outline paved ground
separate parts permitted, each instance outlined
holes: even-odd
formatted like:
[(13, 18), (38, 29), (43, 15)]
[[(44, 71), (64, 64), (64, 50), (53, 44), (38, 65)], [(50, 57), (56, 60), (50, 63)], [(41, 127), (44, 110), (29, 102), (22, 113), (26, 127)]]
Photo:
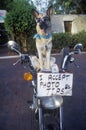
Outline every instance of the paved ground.
[[(32, 100), (32, 90), (31, 85), (23, 80), (23, 73), (27, 71), (27, 68), (24, 68), (22, 65), (18, 64), (15, 66), (11, 65), (17, 60), (15, 59), (10, 59), (8, 60), (0, 60), (0, 130), (36, 130), (36, 123), (34, 120), (34, 116), (33, 112), (29, 109), (29, 105), (27, 102)], [(64, 97), (64, 118), (65, 130), (86, 130), (86, 54), (83, 54), (79, 56), (76, 56), (76, 60), (80, 66), (80, 68), (76, 68), (72, 63), (69, 68), (74, 74), (73, 97)], [(6, 49), (0, 48), (0, 56), (12, 54)], [(60, 59), (60, 58), (57, 54), (57, 62), (59, 65)]]

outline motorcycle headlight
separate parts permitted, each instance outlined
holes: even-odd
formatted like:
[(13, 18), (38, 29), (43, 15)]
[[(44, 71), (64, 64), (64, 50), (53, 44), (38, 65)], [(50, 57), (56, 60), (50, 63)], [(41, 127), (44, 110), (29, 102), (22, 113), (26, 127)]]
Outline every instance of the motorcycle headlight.
[(33, 76), (30, 72), (28, 73), (24, 73), (24, 80), (28, 81), (32, 81), (33, 80)]

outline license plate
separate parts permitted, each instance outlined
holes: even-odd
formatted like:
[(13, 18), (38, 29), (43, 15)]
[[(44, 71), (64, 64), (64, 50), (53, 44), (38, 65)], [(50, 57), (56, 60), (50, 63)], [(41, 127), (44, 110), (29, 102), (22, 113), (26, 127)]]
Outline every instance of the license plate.
[(73, 80), (73, 74), (71, 73), (38, 73), (37, 76), (37, 96), (40, 97), (48, 96), (57, 95), (68, 96), (72, 96), (72, 92)]

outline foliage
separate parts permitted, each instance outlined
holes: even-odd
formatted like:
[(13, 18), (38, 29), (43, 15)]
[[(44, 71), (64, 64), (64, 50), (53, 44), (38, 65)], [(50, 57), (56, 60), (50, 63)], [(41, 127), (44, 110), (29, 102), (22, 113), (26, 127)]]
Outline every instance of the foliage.
[(53, 34), (53, 50), (51, 50), (55, 52), (56, 50), (56, 52), (61, 50), (63, 47), (67, 46), (71, 46), (73, 48), (76, 43), (82, 43), (85, 50), (86, 48), (86, 32), (83, 31), (76, 34), (64, 33), (57, 33)]
[[(81, 32), (75, 34), (67, 33), (54, 33), (52, 34), (53, 38), (52, 42), (53, 44), (52, 53), (56, 53), (62, 51), (60, 50), (66, 46), (71, 46), (72, 49), (76, 43), (82, 43), (85, 51), (86, 49), (86, 32), (85, 31), (81, 31)], [(37, 50), (36, 49), (35, 40), (33, 40), (32, 36), (29, 40), (28, 49), (29, 47), (29, 52), (27, 52), (31, 54), (34, 53), (32, 54), (36, 53)]]
[(11, 9), (7, 14), (5, 21), (5, 26), (7, 30), (10, 34), (12, 39), (15, 40), (21, 44), (22, 48), (23, 48), (25, 49), (23, 50), (28, 50), (24, 48), (28, 48), (27, 47), (28, 42), (28, 38), (32, 36), (35, 30), (35, 22), (33, 17), (31, 13), (33, 6), (34, 5), (32, 5), (27, 1), (29, 0), (14, 0), (12, 4), (11, 2)]
[(57, 13), (59, 13), (62, 14), (60, 13), (65, 14), (86, 14), (86, 0), (55, 0), (54, 6), (56, 14)]
[(0, 0), (0, 9), (5, 10), (7, 10), (8, 12), (9, 8), (9, 3), (10, 3), (14, 0)]

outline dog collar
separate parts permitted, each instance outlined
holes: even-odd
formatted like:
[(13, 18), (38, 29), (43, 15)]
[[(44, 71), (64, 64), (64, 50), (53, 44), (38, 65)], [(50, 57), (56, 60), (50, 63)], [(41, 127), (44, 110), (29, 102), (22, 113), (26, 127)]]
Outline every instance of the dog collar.
[(36, 39), (34, 38), (38, 39), (45, 38), (43, 39), (48, 39), (52, 36), (49, 32), (49, 34), (45, 35), (44, 36), (39, 34), (35, 34), (33, 38)]

